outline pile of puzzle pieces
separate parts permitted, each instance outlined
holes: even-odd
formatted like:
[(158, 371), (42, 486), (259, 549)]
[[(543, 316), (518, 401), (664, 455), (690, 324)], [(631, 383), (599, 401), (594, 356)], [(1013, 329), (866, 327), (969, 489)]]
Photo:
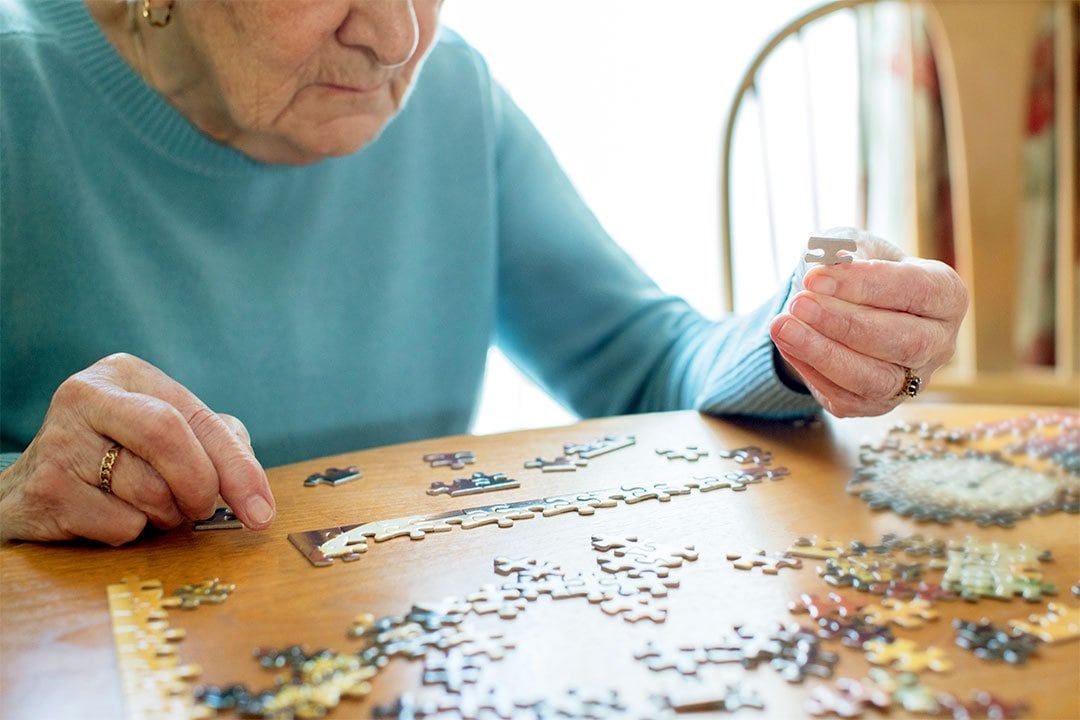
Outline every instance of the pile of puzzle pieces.
[[(994, 525), (1009, 527), (1026, 516), (1062, 511), (1080, 513), (1080, 413), (1057, 411), (980, 424), (968, 429), (947, 429), (936, 423), (896, 423), (884, 438), (862, 443), (858, 469), (846, 488), (866, 501), (874, 509), (889, 509), (917, 520), (948, 523), (957, 518), (972, 520), (981, 526)], [(1015, 439), (1012, 443), (1002, 445), (1002, 437)], [(902, 436), (916, 436), (917, 440), (905, 442)], [(1021, 465), (1008, 458), (1025, 458)]]

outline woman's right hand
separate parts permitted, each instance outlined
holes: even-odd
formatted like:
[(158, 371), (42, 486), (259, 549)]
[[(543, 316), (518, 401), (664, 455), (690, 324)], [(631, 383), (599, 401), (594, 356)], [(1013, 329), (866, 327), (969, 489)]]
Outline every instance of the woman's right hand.
[[(117, 546), (138, 537), (148, 521), (158, 528), (172, 528), (187, 520), (206, 519), (214, 513), (219, 494), (248, 529), (265, 529), (274, 517), (274, 501), (265, 472), (254, 456), (247, 430), (237, 418), (212, 411), (192, 393), (151, 364), (124, 353), (109, 356), (65, 380), (55, 392), (40, 431), (15, 463), (0, 473), (0, 540), (50, 541), (86, 538)], [(100, 489), (101, 461), (115, 444), (121, 446), (111, 470), (111, 493)]]

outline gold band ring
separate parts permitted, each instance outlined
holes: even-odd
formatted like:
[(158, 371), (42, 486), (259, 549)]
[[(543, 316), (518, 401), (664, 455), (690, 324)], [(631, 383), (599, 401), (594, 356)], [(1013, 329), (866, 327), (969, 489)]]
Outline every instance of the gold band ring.
[(115, 444), (109, 448), (101, 460), (99, 474), (99, 481), (98, 486), (101, 491), (110, 495), (112, 491), (111, 486), (113, 466), (121, 449), (120, 444)]
[(914, 398), (920, 391), (922, 383), (921, 379), (910, 368), (904, 367), (905, 376), (902, 384), (899, 390), (896, 394), (896, 397), (905, 397)]

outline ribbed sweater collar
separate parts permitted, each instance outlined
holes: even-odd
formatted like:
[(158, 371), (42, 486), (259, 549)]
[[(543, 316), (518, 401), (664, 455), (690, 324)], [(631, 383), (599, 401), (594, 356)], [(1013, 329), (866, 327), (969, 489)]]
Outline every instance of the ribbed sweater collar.
[(266, 171), (273, 166), (257, 161), (204, 135), (137, 74), (116, 51), (81, 0), (34, 0), (40, 2), (39, 15), (46, 24), (57, 33), (60, 46), (72, 56), (75, 65), (84, 75), (88, 83), (99, 90), (107, 103), (114, 108), (127, 130), (156, 151), (190, 170), (216, 175)]

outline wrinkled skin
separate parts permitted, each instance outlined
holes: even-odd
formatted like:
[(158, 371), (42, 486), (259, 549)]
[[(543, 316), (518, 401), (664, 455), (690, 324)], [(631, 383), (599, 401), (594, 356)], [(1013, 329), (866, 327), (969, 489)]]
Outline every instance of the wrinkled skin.
[(769, 332), (789, 371), (803, 382), (825, 410), (838, 417), (883, 415), (907, 398), (897, 394), (905, 382), (905, 368), (910, 368), (922, 381), (924, 388), (930, 383), (933, 373), (952, 358), (961, 324), (968, 306), (968, 292), (956, 272), (945, 263), (906, 256), (890, 243), (866, 233), (843, 228), (830, 231), (823, 235), (856, 239), (860, 243), (855, 262), (848, 264), (800, 266), (804, 289), (793, 297), (786, 311), (774, 318)]

